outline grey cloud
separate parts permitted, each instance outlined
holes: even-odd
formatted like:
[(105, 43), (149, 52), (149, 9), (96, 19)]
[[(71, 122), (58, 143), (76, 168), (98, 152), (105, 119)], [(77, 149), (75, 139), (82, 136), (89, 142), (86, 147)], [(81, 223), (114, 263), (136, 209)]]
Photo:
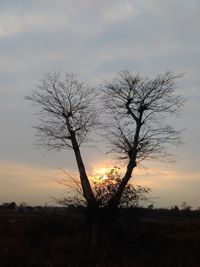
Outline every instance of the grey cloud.
[(39, 3), (36, 1), (29, 4), (25, 3), (25, 5), (20, 4), (12, 6), (8, 4), (8, 8), (2, 9), (1, 16), (0, 37), (5, 37), (23, 32), (36, 30), (37, 31), (46, 30), (44, 31), (60, 29), (72, 30), (82, 35), (87, 35), (89, 36), (97, 34), (110, 24), (126, 19), (132, 13), (129, 9), (129, 1), (125, 1), (122, 5), (121, 1), (89, 1), (56, 1), (56, 5), (54, 1), (43, 1)]

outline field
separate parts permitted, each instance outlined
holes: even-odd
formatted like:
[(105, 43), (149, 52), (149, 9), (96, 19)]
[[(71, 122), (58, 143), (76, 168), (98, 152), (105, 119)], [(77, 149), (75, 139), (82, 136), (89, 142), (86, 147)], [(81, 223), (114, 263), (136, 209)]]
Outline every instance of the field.
[(159, 210), (137, 209), (121, 210), (118, 218), (108, 234), (102, 232), (100, 241), (96, 249), (91, 249), (90, 240), (90, 228), (83, 211), (74, 209), (62, 211), (57, 210), (25, 211), (0, 211), (0, 266), (3, 267), (27, 267), (36, 266), (49, 267), (53, 266), (58, 267), (62, 266), (69, 267), (100, 267), (119, 266), (150, 267), (157, 266), (200, 267), (200, 215), (199, 211), (180, 212), (174, 212), (167, 210)]

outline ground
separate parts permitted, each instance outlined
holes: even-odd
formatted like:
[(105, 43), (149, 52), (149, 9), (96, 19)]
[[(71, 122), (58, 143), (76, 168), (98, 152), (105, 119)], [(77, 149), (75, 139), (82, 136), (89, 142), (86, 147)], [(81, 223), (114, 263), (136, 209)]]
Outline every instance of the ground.
[(48, 267), (54, 266), (57, 267), (63, 266), (68, 267), (103, 267), (134, 266), (134, 267), (173, 266), (200, 267), (200, 211), (188, 211), (184, 212), (180, 211), (162, 210), (135, 209), (121, 210), (118, 218), (113, 225), (109, 233), (104, 235), (102, 230), (101, 239), (96, 248), (91, 249), (90, 238), (90, 227), (86, 217), (84, 215), (84, 211), (75, 208), (72, 210), (48, 210), (32, 211), (0, 210), (0, 266), (25, 267), (37, 266)]

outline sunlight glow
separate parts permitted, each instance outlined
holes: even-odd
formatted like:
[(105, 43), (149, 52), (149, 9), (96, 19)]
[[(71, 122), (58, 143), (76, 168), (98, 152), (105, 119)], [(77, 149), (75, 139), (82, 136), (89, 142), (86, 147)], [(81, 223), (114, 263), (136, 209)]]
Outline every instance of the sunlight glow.
[(92, 172), (95, 176), (103, 176), (107, 173), (109, 172), (112, 167), (95, 167)]
[(100, 184), (107, 180), (109, 178), (107, 174), (108, 173), (109, 173), (112, 168), (113, 167), (100, 167), (96, 166), (92, 171), (90, 177), (89, 175), (90, 180), (96, 183), (100, 183)]

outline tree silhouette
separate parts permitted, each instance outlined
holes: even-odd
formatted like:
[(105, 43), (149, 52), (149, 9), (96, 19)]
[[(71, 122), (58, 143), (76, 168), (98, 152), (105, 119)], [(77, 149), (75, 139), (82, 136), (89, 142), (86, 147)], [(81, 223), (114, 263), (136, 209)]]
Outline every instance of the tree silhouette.
[(93, 209), (97, 207), (97, 202), (94, 196), (85, 168), (80, 149), (81, 144), (87, 141), (88, 135), (95, 126), (97, 122), (96, 119), (96, 111), (94, 105), (94, 101), (95, 97), (94, 90), (78, 80), (77, 75), (67, 73), (63, 76), (59, 73), (49, 73), (44, 76), (39, 86), (37, 91), (33, 91), (31, 95), (25, 97), (26, 99), (31, 101), (35, 105), (39, 106), (40, 123), (35, 127), (38, 132), (38, 143), (46, 146), (50, 149), (55, 149), (59, 150), (64, 149), (72, 149), (74, 152), (80, 176), (81, 185), (83, 190), (83, 194), (89, 207)]
[(80, 147), (84, 142), (88, 141), (88, 137), (91, 132), (99, 123), (96, 108), (97, 101), (95, 102), (96, 91), (78, 80), (77, 75), (68, 73), (63, 76), (56, 73), (46, 75), (42, 80), (37, 90), (26, 98), (39, 107), (40, 123), (35, 127), (38, 131), (39, 143), (45, 145), (50, 149), (72, 149), (74, 152), (80, 176), (81, 188), (88, 207), (95, 213), (102, 206), (114, 211), (120, 204), (123, 199), (123, 194), (128, 188), (132, 190), (128, 183), (137, 164), (144, 160), (151, 159), (167, 159), (171, 158), (166, 149), (168, 144), (176, 145), (180, 143), (180, 132), (165, 123), (168, 114), (170, 116), (177, 114), (185, 101), (180, 95), (176, 95), (176, 86), (175, 81), (179, 76), (175, 75), (171, 72), (167, 72), (152, 79), (131, 74), (130, 72), (125, 71), (118, 74), (114, 79), (103, 84), (103, 95), (104, 107), (101, 113), (105, 112), (106, 117), (103, 128), (108, 131), (107, 135), (111, 145), (111, 151), (119, 154), (119, 158), (126, 161), (126, 171), (123, 177), (117, 180), (117, 186), (113, 187), (110, 197), (109, 185), (105, 194), (106, 198), (106, 205), (102, 204), (104, 200), (99, 201), (97, 193), (99, 189), (95, 191), (95, 186), (93, 189), (87, 175), (81, 153)]
[(129, 71), (124, 71), (111, 81), (104, 84), (104, 106), (110, 118), (107, 129), (109, 129), (109, 133), (108, 138), (111, 144), (111, 152), (118, 153), (121, 160), (126, 160), (127, 168), (124, 176), (115, 194), (109, 201), (108, 206), (115, 208), (118, 206), (124, 190), (132, 175), (132, 173), (137, 164), (146, 159), (170, 159), (170, 155), (167, 151), (167, 144), (177, 145), (180, 144), (180, 135), (181, 131), (178, 131), (164, 122), (167, 120), (167, 115), (171, 116), (177, 114), (184, 103), (184, 99), (179, 95), (175, 94), (176, 88), (175, 80), (179, 77), (170, 72), (167, 72), (152, 79), (136, 75), (132, 75)]

